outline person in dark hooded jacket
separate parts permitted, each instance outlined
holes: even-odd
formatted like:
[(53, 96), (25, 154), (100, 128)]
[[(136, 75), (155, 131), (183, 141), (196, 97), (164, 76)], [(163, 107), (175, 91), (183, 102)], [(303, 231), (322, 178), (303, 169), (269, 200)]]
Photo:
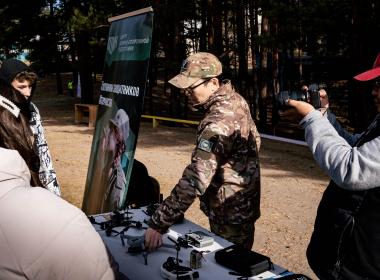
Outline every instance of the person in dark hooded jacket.
[(52, 161), (45, 136), (39, 111), (35, 104), (31, 102), (32, 97), (36, 87), (37, 79), (37, 75), (33, 70), (20, 60), (12, 59), (4, 60), (0, 67), (0, 79), (7, 84), (10, 85), (17, 90), (17, 94), (21, 95), (24, 97), (22, 102), (18, 102), (13, 99), (9, 99), (12, 101), (20, 108), (22, 114), (26, 116), (30, 123), (30, 127), (33, 133), (34, 139), (34, 147), (40, 159), (39, 176), (42, 186), (59, 196), (61, 195), (60, 189), (55, 170), (54, 170)]

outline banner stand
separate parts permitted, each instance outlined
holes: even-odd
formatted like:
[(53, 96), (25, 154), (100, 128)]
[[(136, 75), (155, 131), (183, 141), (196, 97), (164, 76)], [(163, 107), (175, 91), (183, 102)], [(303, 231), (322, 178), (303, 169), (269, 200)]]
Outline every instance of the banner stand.
[(108, 18), (108, 22), (112, 22), (118, 20), (133, 16), (138, 15), (144, 13), (153, 12), (153, 8), (152, 7), (149, 7), (141, 9), (131, 12), (120, 15), (114, 17)]
[(110, 26), (103, 72), (97, 117), (91, 151), (82, 208), (86, 215), (102, 213), (124, 208), (126, 204), (126, 197), (132, 169), (144, 98), (147, 87), (147, 80), (152, 38), (153, 18), (153, 9), (150, 7), (109, 18)]

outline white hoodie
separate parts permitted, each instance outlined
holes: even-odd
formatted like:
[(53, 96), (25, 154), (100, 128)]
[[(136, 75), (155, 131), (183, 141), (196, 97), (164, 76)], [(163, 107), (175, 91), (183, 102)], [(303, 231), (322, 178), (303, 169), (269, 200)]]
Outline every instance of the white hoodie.
[(117, 265), (113, 261), (100, 237), (82, 211), (45, 189), (38, 187), (30, 187), (30, 174), (26, 164), (17, 151), (0, 148), (0, 279), (37, 279), (42, 280), (47, 279), (116, 279)]

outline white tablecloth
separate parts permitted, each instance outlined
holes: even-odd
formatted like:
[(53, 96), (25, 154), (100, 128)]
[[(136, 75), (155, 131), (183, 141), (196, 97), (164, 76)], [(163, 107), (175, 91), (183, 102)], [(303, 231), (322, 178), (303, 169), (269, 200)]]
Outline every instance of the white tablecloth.
[[(119, 264), (120, 270), (132, 280), (146, 279), (150, 280), (159, 279), (163, 279), (160, 273), (162, 264), (166, 261), (169, 256), (176, 257), (176, 250), (173, 248), (160, 247), (157, 251), (149, 253), (147, 259), (147, 264), (146, 266), (142, 253), (133, 254), (127, 253), (128, 247), (127, 240), (125, 240), (125, 248), (122, 245), (120, 236), (110, 237), (106, 236), (105, 232), (100, 230), (99, 226), (95, 225), (101, 237), (112, 253), (114, 257)], [(179, 258), (183, 261), (180, 265), (189, 267), (190, 250), (195, 249), (211, 252), (203, 254), (202, 267), (196, 270), (199, 272), (199, 279), (226, 280), (239, 278), (229, 274), (230, 269), (224, 267), (216, 263), (214, 256), (215, 251), (232, 245), (230, 242), (189, 221), (185, 219), (183, 223), (173, 225), (169, 230), (169, 232), (163, 236), (163, 244), (175, 245), (167, 238), (168, 234), (176, 240), (178, 236), (183, 236), (190, 231), (202, 231), (213, 237), (214, 241), (213, 245), (201, 248), (181, 248), (179, 252)], [(248, 279), (275, 279), (279, 277), (278, 275), (288, 271), (274, 264), (274, 270), (264, 272)], [(140, 209), (133, 209), (129, 211), (133, 221), (138, 221), (142, 222), (150, 218)], [(136, 236), (143, 235), (145, 230), (139, 230), (132, 228), (126, 232), (127, 235)], [(104, 221), (103, 215), (96, 215), (96, 221)], [(122, 227), (114, 229), (118, 231), (123, 229)], [(142, 226), (147, 226), (144, 222)]]

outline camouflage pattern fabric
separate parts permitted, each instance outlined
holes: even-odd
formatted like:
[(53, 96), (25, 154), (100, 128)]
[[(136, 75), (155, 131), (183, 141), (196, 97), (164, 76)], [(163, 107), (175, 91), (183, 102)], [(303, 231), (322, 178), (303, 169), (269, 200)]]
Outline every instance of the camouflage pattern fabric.
[(200, 197), (201, 208), (211, 221), (220, 224), (241, 225), (245, 223), (253, 223), (260, 215), (260, 170), (258, 152), (260, 145), (260, 138), (255, 125), (251, 117), (248, 105), (244, 99), (232, 88), (231, 83), (227, 82), (219, 88), (217, 92), (204, 103), (196, 105), (206, 111), (205, 117), (200, 123), (197, 130), (196, 146), (192, 154), (191, 163), (185, 168), (182, 177), (169, 195), (152, 216), (149, 222), (149, 226), (163, 234), (183, 212), (184, 213), (197, 197)]
[(218, 58), (214, 55), (210, 53), (203, 52), (199, 52), (189, 56), (184, 62), (181, 68), (180, 74), (174, 77), (170, 80), (168, 82), (177, 87), (184, 89), (189, 87), (194, 84), (201, 79), (207, 79), (219, 76), (222, 72), (222, 65)]
[(214, 233), (235, 244), (240, 245), (247, 249), (251, 250), (254, 242), (254, 236), (255, 228), (254, 221), (250, 222), (245, 222), (247, 223), (237, 225), (219, 224), (214, 222), (210, 220), (210, 230)]

